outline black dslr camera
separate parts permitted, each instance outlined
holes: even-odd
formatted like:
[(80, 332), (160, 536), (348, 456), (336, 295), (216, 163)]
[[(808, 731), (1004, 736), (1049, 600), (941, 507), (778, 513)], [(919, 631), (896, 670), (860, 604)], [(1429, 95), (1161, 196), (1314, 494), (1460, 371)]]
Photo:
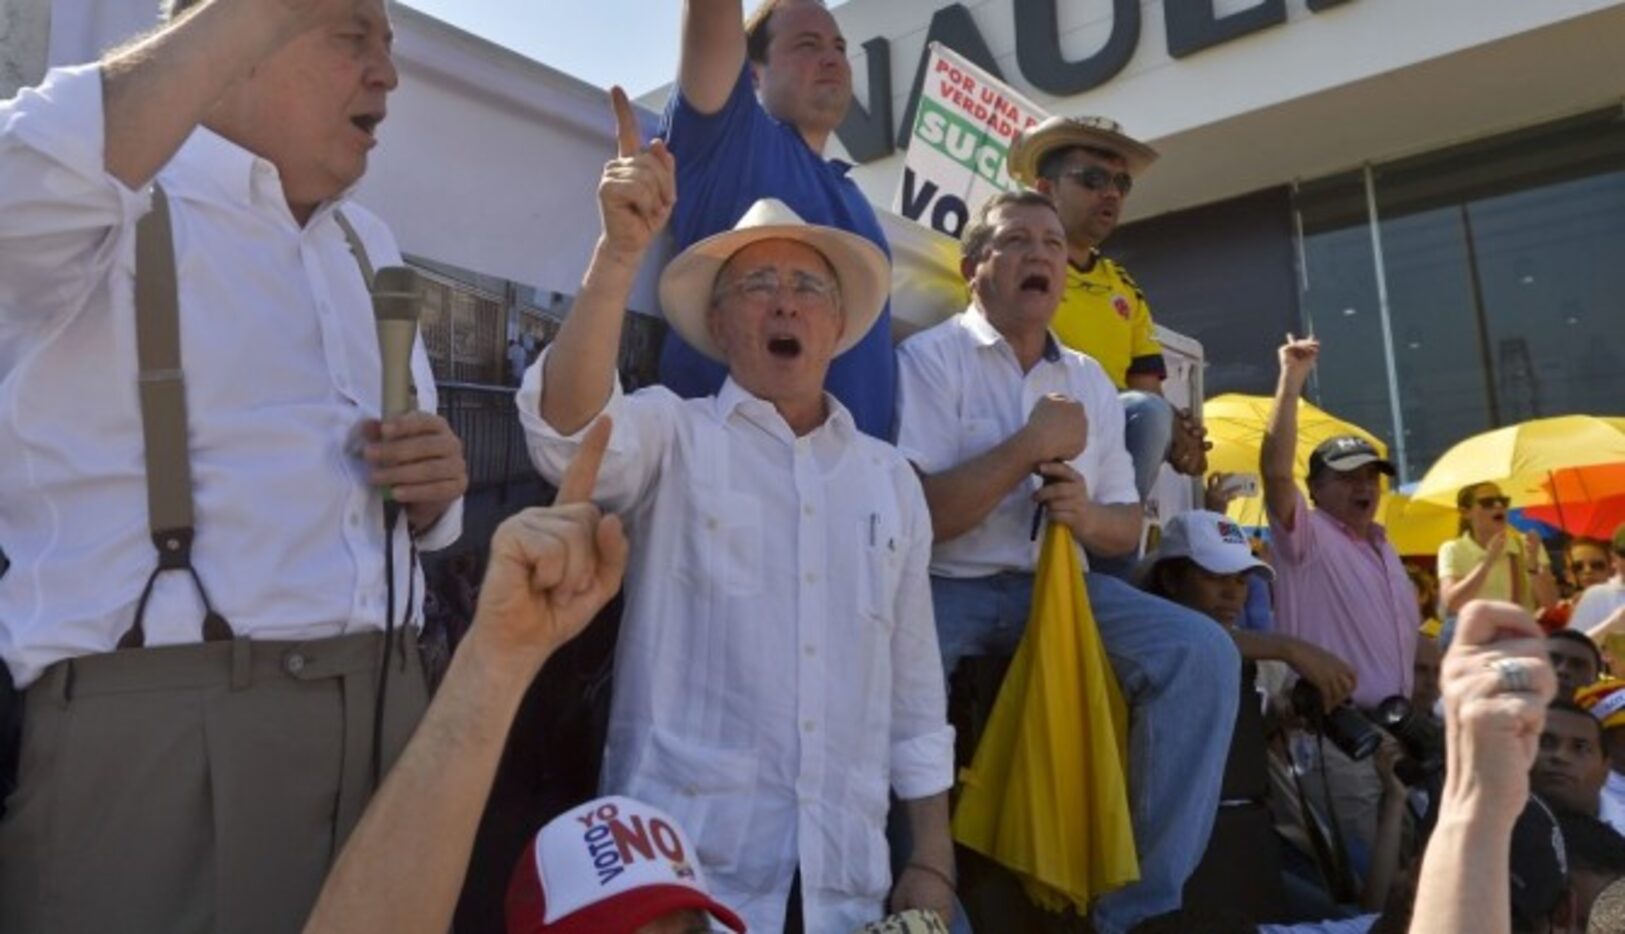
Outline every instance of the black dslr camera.
[(1291, 691), (1291, 705), (1312, 731), (1330, 740), (1344, 755), (1353, 760), (1362, 760), (1372, 755), (1381, 743), (1382, 732), (1350, 704), (1346, 703), (1327, 711), (1322, 695), (1314, 685), (1305, 679), (1299, 679)]
[(1382, 700), (1371, 714), (1373, 720), (1399, 741), (1404, 751), (1404, 757), (1395, 765), (1395, 775), (1408, 786), (1415, 787), (1442, 773), (1444, 766), (1444, 739), (1441, 725), (1426, 712), (1414, 709), (1406, 697), (1395, 695)]

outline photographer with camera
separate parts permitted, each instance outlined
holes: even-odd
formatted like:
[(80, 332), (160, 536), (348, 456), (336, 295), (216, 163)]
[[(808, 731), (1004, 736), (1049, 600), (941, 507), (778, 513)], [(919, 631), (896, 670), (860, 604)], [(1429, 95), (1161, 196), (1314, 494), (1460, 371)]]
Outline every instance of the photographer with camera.
[[(1318, 340), (1289, 337), (1279, 351), (1280, 377), (1259, 460), (1277, 574), (1275, 607), (1278, 630), (1336, 655), (1350, 665), (1358, 677), (1351, 701), (1360, 708), (1372, 709), (1391, 697), (1410, 698), (1420, 619), (1414, 591), (1398, 555), (1375, 520), (1384, 474), (1392, 476), (1395, 468), (1360, 436), (1342, 436), (1321, 443), (1308, 459), (1308, 502), (1297, 487), (1294, 472), (1298, 437), (1297, 418), (1301, 394), (1321, 350)], [(1376, 832), (1383, 784), (1369, 758), (1359, 760), (1332, 744), (1324, 744), (1329, 800), (1318, 802), (1336, 814), (1342, 835), (1353, 845), (1369, 850)], [(1336, 703), (1326, 705), (1334, 718), (1349, 719), (1335, 713)]]
[[(1268, 804), (1267, 735), (1259, 675), (1259, 662), (1285, 663), (1297, 678), (1294, 707), (1319, 711), (1318, 721), (1362, 759), (1377, 751), (1383, 783), (1381, 828), (1362, 902), (1367, 908), (1379, 906), (1398, 866), (1407, 788), (1397, 775), (1410, 753), (1343, 702), (1357, 685), (1354, 671), (1336, 656), (1295, 637), (1240, 629), (1236, 627), (1252, 579), (1273, 580), (1273, 571), (1251, 553), (1246, 536), (1234, 522), (1214, 511), (1193, 511), (1175, 516), (1166, 524), (1158, 550), (1143, 561), (1138, 577), (1143, 589), (1209, 617), (1229, 633), (1242, 656), (1241, 700), (1223, 782), (1219, 815), (1204, 858), (1185, 890), (1185, 908), (1198, 911), (1205, 905), (1241, 913), (1254, 921), (1302, 920), (1291, 915), (1315, 910), (1302, 899), (1289, 897), (1282, 873), (1283, 860)], [(1330, 897), (1317, 906), (1329, 910)]]

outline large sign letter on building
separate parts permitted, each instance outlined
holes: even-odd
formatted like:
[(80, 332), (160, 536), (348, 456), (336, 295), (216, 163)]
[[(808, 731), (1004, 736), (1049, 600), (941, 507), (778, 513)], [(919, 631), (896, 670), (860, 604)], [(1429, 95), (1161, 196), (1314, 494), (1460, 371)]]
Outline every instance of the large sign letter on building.
[(1138, 0), (1113, 0), (1112, 31), (1103, 47), (1087, 58), (1075, 62), (1066, 60), (1062, 55), (1058, 24), (1057, 0), (1014, 0), (1017, 62), (1020, 72), (1035, 88), (1056, 96), (1070, 96), (1104, 84), (1123, 70), (1134, 54), (1140, 35), (1140, 8)]
[(1287, 17), (1284, 0), (1266, 0), (1258, 6), (1221, 17), (1214, 12), (1215, 0), (1164, 0), (1169, 55), (1180, 58), (1253, 32), (1287, 22)]

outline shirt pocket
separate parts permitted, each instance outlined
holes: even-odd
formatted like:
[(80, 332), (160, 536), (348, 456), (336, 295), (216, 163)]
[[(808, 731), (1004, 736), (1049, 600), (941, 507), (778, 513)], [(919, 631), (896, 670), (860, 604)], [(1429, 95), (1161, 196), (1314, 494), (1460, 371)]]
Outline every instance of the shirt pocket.
[[(890, 850), (885, 833), (889, 799), (884, 790), (873, 796), (874, 803), (860, 790), (854, 790), (854, 797), (862, 799), (853, 806), (842, 810), (840, 837), (843, 842), (842, 850), (834, 859), (835, 888), (843, 893), (860, 898), (881, 899), (887, 897), (891, 884), (891, 865)], [(886, 783), (876, 774), (868, 778), (883, 789)]]
[(758, 783), (756, 758), (746, 751), (722, 748), (682, 738), (660, 727), (652, 728), (641, 762), (624, 793), (629, 797), (651, 803), (668, 811), (693, 840), (701, 864), (707, 872), (727, 876), (732, 885), (745, 885), (751, 866), (744, 855), (751, 851), (750, 821)]
[(860, 519), (856, 572), (858, 609), (864, 616), (881, 623), (889, 630), (895, 623), (897, 597), (900, 584), (904, 543), (900, 521), (895, 512), (882, 508)]
[(995, 419), (986, 417), (967, 416), (962, 423), (962, 432), (959, 445), (961, 454), (960, 463), (980, 455), (990, 450), (1003, 441), (998, 423)]
[(756, 495), (730, 490), (696, 489), (691, 491), (689, 503), (688, 541), (676, 563), (678, 572), (695, 584), (714, 587), (722, 594), (732, 597), (753, 597), (763, 591), (763, 538), (761, 501)]

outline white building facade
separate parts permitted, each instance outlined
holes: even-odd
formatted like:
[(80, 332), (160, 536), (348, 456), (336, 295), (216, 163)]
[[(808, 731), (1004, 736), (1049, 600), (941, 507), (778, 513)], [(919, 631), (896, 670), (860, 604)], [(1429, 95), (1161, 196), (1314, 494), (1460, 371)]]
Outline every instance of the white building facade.
[(1318, 402), (1388, 439), (1412, 480), (1450, 443), (1476, 431), (1541, 415), (1625, 410), (1625, 128), (1625, 3), (1613, 0), (1195, 0), (850, 0), (833, 10), (851, 49), (857, 102), (838, 139), (870, 199), (890, 205), (901, 176), (900, 137), (926, 44), (939, 40), (998, 74), (1052, 113), (1111, 116), (1164, 154), (1133, 191), (1125, 228), (1105, 246), (1136, 274), (1161, 322), (1200, 340), (1207, 349), (1209, 391), (1271, 391), (1275, 348), (1285, 330), (1316, 333), (1326, 345), (1314, 390)]
[[(1316, 333), (1327, 347), (1311, 394), (1324, 406), (1388, 439), (1412, 480), (1453, 440), (1528, 417), (1577, 412), (1619, 413), (1625, 405), (1625, 140), (1625, 0), (850, 0), (834, 8), (852, 53), (857, 101), (833, 148), (876, 205), (891, 205), (902, 170), (898, 146), (927, 42), (937, 39), (994, 71), (1053, 113), (1109, 115), (1164, 154), (1129, 199), (1127, 225), (1107, 245), (1146, 288), (1159, 321), (1205, 345), (1208, 392), (1272, 390), (1275, 346), (1285, 331)], [(510, 309), (500, 328), (450, 328), (443, 337), (452, 375), (476, 381), (527, 312), (560, 311), (577, 288), (596, 233), (595, 181), (614, 144), (605, 92), (394, 3), (401, 84), (359, 198), (391, 223), (406, 251), (462, 291), (443, 296), (445, 318), (472, 321), (469, 303)], [(48, 12), (50, 63), (78, 62), (156, 22), (157, 0), (0, 0), (0, 67), (27, 72)], [(633, 306), (655, 313), (650, 264)]]

